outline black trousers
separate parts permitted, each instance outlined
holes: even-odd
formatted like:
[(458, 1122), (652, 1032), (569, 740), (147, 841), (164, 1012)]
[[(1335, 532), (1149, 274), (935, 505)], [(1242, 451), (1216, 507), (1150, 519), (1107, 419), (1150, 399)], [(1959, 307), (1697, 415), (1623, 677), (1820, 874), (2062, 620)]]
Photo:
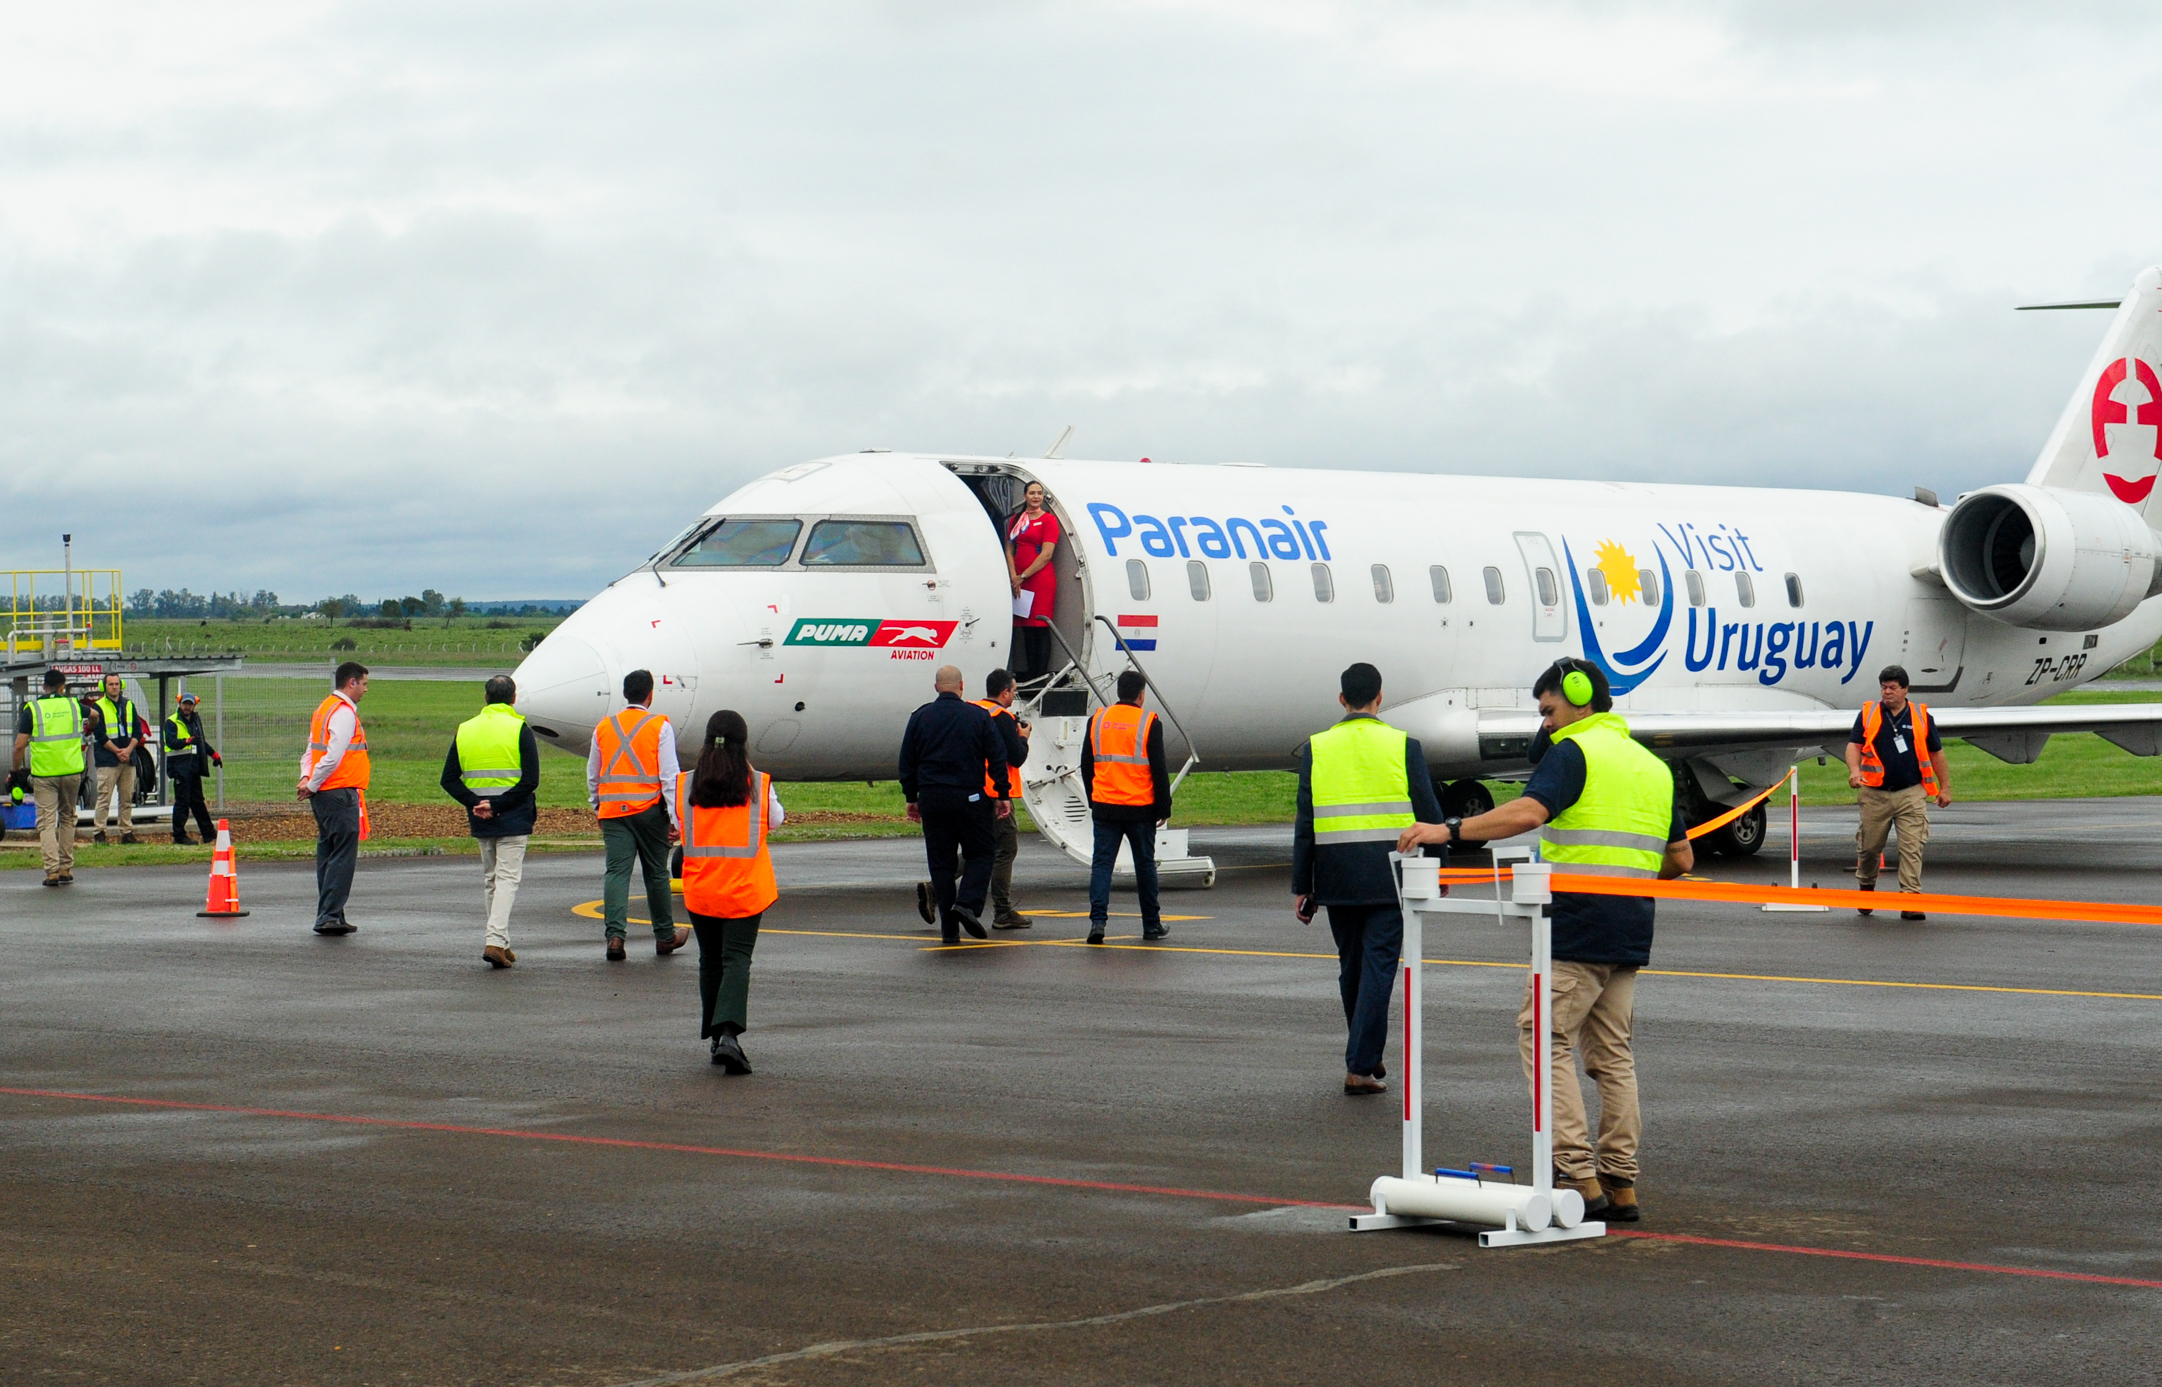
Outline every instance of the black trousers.
[(309, 798), (319, 833), (316, 860), (319, 897), (315, 926), (346, 923), (345, 908), (351, 889), (357, 857), (360, 820), (358, 791), (351, 788), (318, 791)]
[(943, 937), (950, 942), (959, 939), (959, 925), (953, 909), (958, 905), (981, 918), (988, 893), (995, 853), (992, 800), (980, 793), (972, 800), (967, 791), (926, 786), (918, 795), (928, 867)]
[(1346, 1074), (1370, 1075), (1382, 1063), (1388, 1028), (1388, 1018), (1403, 938), (1403, 919), (1399, 904), (1332, 905), (1325, 907), (1339, 955), (1340, 994), (1347, 1025)]
[(191, 813), (199, 829), (199, 836), (206, 841), (214, 839), (215, 829), (205, 799), (202, 775), (172, 770), (169, 765), (172, 793), (172, 833), (176, 842), (185, 836), (187, 823)]
[(1051, 640), (1049, 626), (1032, 626), (1016, 624), (1012, 627), (1014, 664), (1011, 671), (1019, 682), (1047, 676), (1051, 673)]

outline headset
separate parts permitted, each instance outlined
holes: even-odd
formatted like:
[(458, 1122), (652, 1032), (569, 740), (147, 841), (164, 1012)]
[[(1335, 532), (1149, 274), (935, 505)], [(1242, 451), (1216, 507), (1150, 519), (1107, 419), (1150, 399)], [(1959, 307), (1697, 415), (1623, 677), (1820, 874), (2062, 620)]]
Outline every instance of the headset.
[(1573, 706), (1581, 708), (1590, 704), (1595, 696), (1595, 686), (1582, 661), (1570, 658), (1555, 662), (1565, 671), (1561, 681), (1561, 690), (1566, 700)]

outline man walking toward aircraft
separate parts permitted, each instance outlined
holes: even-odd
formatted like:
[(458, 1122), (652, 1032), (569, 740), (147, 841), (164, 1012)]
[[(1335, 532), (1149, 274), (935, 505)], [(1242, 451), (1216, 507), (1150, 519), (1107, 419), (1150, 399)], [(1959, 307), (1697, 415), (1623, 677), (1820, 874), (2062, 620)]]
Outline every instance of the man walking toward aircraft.
[(1346, 668), (1340, 677), (1342, 717), (1334, 726), (1311, 737), (1298, 753), (1298, 791), (1291, 882), (1300, 921), (1310, 922), (1317, 907), (1326, 907), (1340, 962), (1339, 985), (1347, 1028), (1344, 1091), (1352, 1096), (1385, 1092), (1383, 1056), (1390, 1003), (1402, 941), (1403, 920), (1390, 855), (1400, 832), (1415, 823), (1440, 824), (1444, 817), (1420, 743), (1380, 720), (1383, 680), (1376, 666), (1361, 662)]
[[(986, 711), (961, 697), (966, 682), (959, 666), (945, 665), (934, 676), (935, 698), (912, 713), (901, 748), (898, 769), (909, 819), (922, 827), (936, 917), (944, 943), (957, 945), (961, 929), (976, 939), (988, 938), (981, 919), (989, 889), (995, 853), (994, 823), (1012, 814), (1005, 748)], [(956, 852), (963, 862), (957, 874)]]
[[(1948, 768), (1940, 738), (1926, 705), (1909, 701), (1910, 678), (1903, 666), (1889, 665), (1879, 672), (1880, 700), (1864, 706), (1854, 724), (1845, 753), (1851, 786), (1857, 790), (1860, 817), (1856, 840), (1858, 890), (1874, 891), (1889, 830), (1897, 826), (1899, 860), (1898, 883), (1901, 893), (1920, 893), (1923, 852), (1929, 837), (1928, 800), (1934, 799), (1939, 807), (1949, 807)], [(1927, 918), (1922, 911), (1902, 910), (1901, 919), (1916, 922)]]
[(602, 720), (592, 740), (587, 768), (590, 800), (599, 817), (605, 849), (603, 904), (605, 957), (609, 961), (625, 961), (630, 881), (633, 868), (642, 866), (657, 956), (666, 957), (690, 942), (691, 929), (674, 925), (668, 844), (676, 832), (674, 788), (679, 771), (675, 733), (667, 718), (651, 709), (654, 684), (650, 670), (630, 670), (621, 684), (626, 708)]
[[(1614, 712), (1607, 676), (1592, 662), (1566, 657), (1541, 674), (1533, 689), (1551, 743), (1519, 798), (1474, 818), (1406, 829), (1398, 841), (1401, 852), (1431, 842), (1494, 841), (1541, 828), (1540, 853), (1560, 871), (1649, 880), (1678, 878), (1695, 864), (1668, 766), (1634, 741), (1625, 721)], [(1551, 1034), (1554, 1179), (1583, 1195), (1586, 1215), (1617, 1222), (1638, 1222), (1638, 1153), (1641, 1125), (1632, 1043), (1634, 985), (1640, 968), (1648, 963), (1654, 924), (1653, 899), (1556, 891), (1550, 908), (1553, 958)], [(1536, 1096), (1537, 1035), (1533, 981), (1529, 977), (1518, 1023), (1523, 1068)], [(1596, 1149), (1589, 1138), (1576, 1055), (1599, 1088), (1601, 1114)]]
[(1087, 790), (1094, 832), (1090, 887), (1090, 924), (1087, 943), (1100, 945), (1105, 939), (1111, 881), (1121, 842), (1128, 844), (1135, 874), (1145, 940), (1161, 940), (1169, 934), (1161, 921), (1154, 830), (1167, 822), (1172, 809), (1162, 720), (1142, 707), (1147, 682), (1139, 670), (1129, 669), (1117, 676), (1118, 702), (1091, 715), (1080, 769)]

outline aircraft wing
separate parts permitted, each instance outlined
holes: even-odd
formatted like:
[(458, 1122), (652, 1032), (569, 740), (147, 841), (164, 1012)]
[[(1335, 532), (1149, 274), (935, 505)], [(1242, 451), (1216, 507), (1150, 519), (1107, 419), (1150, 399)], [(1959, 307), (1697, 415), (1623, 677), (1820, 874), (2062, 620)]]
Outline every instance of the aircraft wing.
[[(2052, 734), (2092, 731), (2135, 756), (2162, 754), (2162, 702), (2121, 704), (2064, 704), (2020, 707), (1931, 709), (1932, 719), (1943, 735), (1961, 737), (2001, 760), (2019, 765), (2035, 761)], [(1827, 709), (1761, 712), (1687, 712), (1631, 711), (1623, 713), (1637, 741), (1661, 753), (1698, 753), (1755, 748), (1823, 747), (1828, 753), (1843, 748), (1854, 721), (1854, 710)], [(1521, 737), (1528, 742), (1538, 726), (1538, 715), (1529, 712), (1481, 713), (1479, 729), (1482, 744)]]

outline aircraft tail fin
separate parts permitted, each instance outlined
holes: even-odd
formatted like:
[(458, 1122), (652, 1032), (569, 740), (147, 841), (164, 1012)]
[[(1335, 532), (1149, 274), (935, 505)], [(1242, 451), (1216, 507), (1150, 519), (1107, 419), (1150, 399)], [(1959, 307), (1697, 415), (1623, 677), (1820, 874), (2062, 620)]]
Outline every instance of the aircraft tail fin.
[(2162, 528), (2162, 489), (2157, 488), (2157, 473), (2162, 470), (2162, 267), (2149, 267), (2135, 278), (2099, 348), (2027, 479), (2029, 484), (2079, 491), (2108, 492), (2139, 511), (2151, 527)]

